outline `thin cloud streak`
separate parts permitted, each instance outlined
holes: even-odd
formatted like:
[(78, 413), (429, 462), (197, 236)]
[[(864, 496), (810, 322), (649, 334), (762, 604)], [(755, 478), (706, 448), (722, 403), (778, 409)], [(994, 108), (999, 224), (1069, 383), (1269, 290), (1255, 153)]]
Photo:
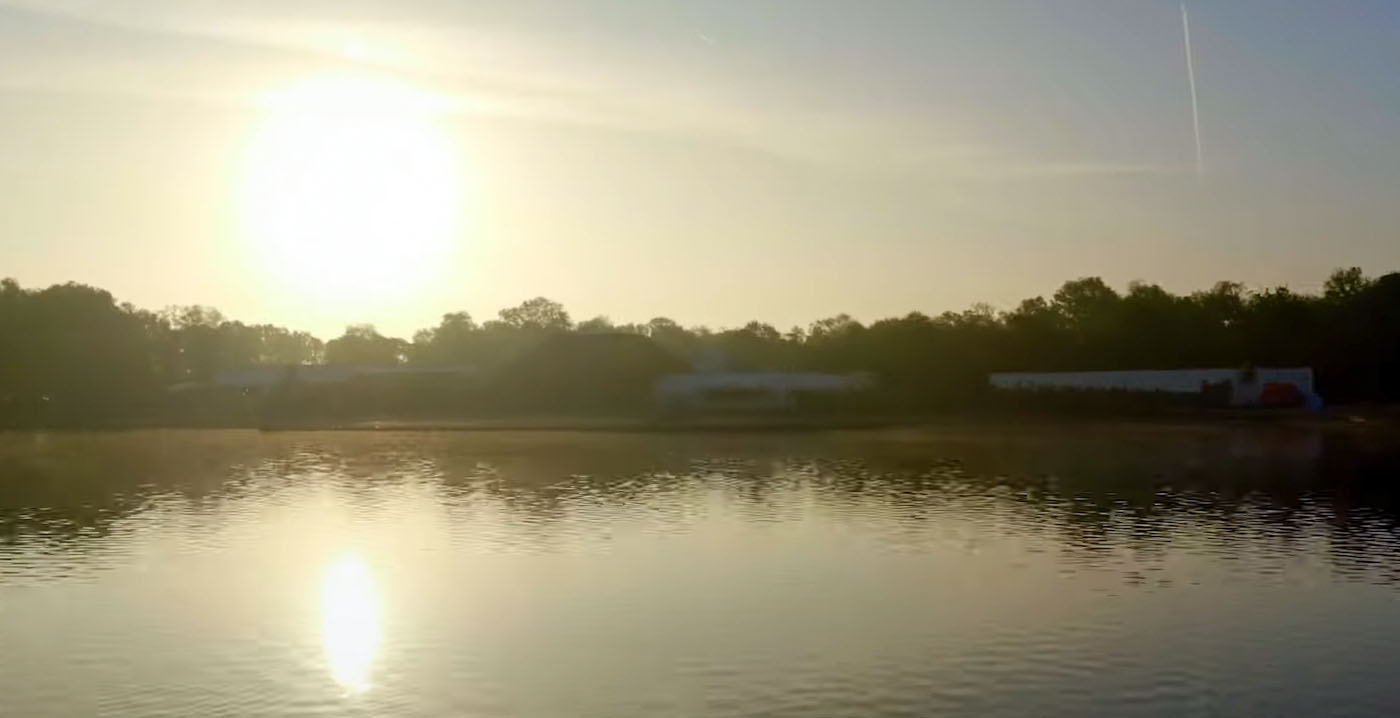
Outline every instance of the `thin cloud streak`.
[[(343, 70), (392, 75), (442, 97), (452, 112), (668, 136), (685, 141), (715, 143), (814, 165), (874, 172), (894, 172), (927, 178), (970, 181), (1060, 179), (1178, 173), (1182, 167), (1095, 159), (1042, 161), (1028, 158), (1026, 153), (949, 128), (932, 128), (927, 118), (883, 116), (849, 109), (739, 100), (726, 87), (660, 85), (642, 75), (618, 76), (605, 82), (573, 68), (526, 66), (493, 70), (493, 74), (441, 70), (445, 64), (386, 60), (375, 53), (337, 53), (323, 42), (297, 41), (298, 33), (281, 30), (258, 30), (257, 22), (169, 21), (132, 15), (125, 18), (80, 2), (54, 12), (29, 2), (0, 2), (18, 13), (89, 33), (97, 29), (128, 36), (124, 40), (142, 47), (135, 57), (94, 59), (53, 79), (32, 63), (8, 63), (25, 69), (17, 76), (0, 72), (0, 87), (237, 104), (256, 104), (258, 91), (308, 72)], [(165, 48), (151, 38), (167, 38), (175, 42)], [(246, 69), (242, 82), (226, 81)]]

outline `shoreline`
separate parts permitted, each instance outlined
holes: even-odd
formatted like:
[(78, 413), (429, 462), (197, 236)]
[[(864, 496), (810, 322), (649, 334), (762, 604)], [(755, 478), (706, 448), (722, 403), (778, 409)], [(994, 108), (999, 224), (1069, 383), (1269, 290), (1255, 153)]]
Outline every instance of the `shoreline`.
[(652, 415), (571, 415), (565, 414), (454, 418), (449, 417), (287, 421), (281, 422), (180, 423), (155, 421), (106, 422), (88, 425), (0, 427), (0, 432), (110, 432), (153, 430), (243, 430), (269, 432), (400, 431), (483, 432), (754, 433), (944, 429), (973, 429), (981, 426), (1037, 428), (1131, 426), (1177, 429), (1279, 428), (1312, 429), (1344, 433), (1400, 432), (1400, 407), (1374, 406), (1338, 407), (1318, 414), (1299, 410), (1213, 410), (1135, 414), (971, 411), (921, 414), (705, 415), (661, 417)]
[(983, 413), (979, 412), (920, 415), (839, 416), (702, 416), (658, 419), (653, 417), (546, 416), (463, 419), (386, 419), (345, 422), (294, 422), (256, 427), (260, 431), (451, 431), (470, 432), (537, 431), (644, 433), (804, 432), (926, 429), (1022, 426), (1028, 428), (1060, 426), (1133, 425), (1166, 428), (1218, 428), (1237, 427), (1309, 428), (1354, 431), (1400, 428), (1397, 416), (1344, 412), (1317, 414), (1290, 410), (1272, 412), (1246, 411), (1128, 416)]

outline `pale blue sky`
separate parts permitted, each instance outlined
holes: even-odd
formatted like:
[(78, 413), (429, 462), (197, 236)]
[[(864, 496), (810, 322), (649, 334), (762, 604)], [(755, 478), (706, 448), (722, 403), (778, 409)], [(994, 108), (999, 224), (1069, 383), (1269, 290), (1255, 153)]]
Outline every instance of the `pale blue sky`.
[[(456, 308), (481, 316), (539, 293), (561, 300), (580, 318), (603, 313), (623, 322), (663, 314), (687, 323), (733, 325), (754, 317), (785, 326), (845, 311), (866, 320), (916, 309), (932, 313), (984, 301), (1004, 307), (1087, 273), (1120, 285), (1142, 278), (1185, 292), (1224, 278), (1314, 290), (1333, 266), (1358, 264), (1374, 274), (1400, 268), (1400, 80), (1400, 3), (1215, 0), (1190, 3), (1206, 171), (1196, 176), (1179, 4), (1153, 0), (924, 2), (799, 0), (678, 2), (603, 0), (204, 3), (167, 0), (0, 0), (0, 272), (32, 285), (70, 279), (96, 284), (142, 306), (200, 302), (247, 320), (276, 322), (329, 334), (356, 320), (405, 334)], [(236, 227), (239, 163), (264, 117), (256, 99), (271, 88), (326, 73), (371, 73), (454, 102), (441, 124), (454, 141), (465, 182), (461, 225), (441, 274), (393, 301), (318, 302), (291, 290), (260, 267)]]

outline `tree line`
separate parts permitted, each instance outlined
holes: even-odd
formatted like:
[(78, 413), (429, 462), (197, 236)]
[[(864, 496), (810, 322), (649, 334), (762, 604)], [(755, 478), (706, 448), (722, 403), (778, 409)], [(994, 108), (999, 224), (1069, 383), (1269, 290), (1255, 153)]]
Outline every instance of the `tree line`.
[(953, 405), (981, 392), (987, 372), (1288, 365), (1314, 366), (1321, 392), (1330, 400), (1395, 400), (1400, 391), (1400, 272), (1372, 278), (1352, 267), (1332, 272), (1321, 293), (1303, 293), (1280, 287), (1252, 291), (1235, 282), (1219, 282), (1209, 289), (1178, 296), (1154, 284), (1135, 282), (1120, 293), (1095, 276), (1067, 281), (1049, 297), (1033, 297), (1004, 312), (985, 305), (934, 315), (914, 312), (865, 324), (843, 314), (784, 330), (756, 320), (735, 328), (688, 327), (662, 316), (643, 323), (615, 323), (603, 316), (576, 322), (561, 304), (539, 296), (479, 323), (467, 312), (453, 312), (407, 339), (385, 336), (370, 325), (354, 325), (330, 341), (274, 325), (238, 323), (203, 305), (152, 311), (117, 302), (108, 291), (74, 283), (29, 290), (10, 278), (0, 281), (0, 407), (56, 406), (75, 414), (110, 412), (159, 395), (172, 384), (207, 381), (221, 370), (289, 364), (469, 364), (488, 371), (506, 365), (521, 351), (559, 333), (625, 333), (646, 336), (663, 348), (702, 367), (746, 371), (870, 371), (899, 402), (930, 407)]

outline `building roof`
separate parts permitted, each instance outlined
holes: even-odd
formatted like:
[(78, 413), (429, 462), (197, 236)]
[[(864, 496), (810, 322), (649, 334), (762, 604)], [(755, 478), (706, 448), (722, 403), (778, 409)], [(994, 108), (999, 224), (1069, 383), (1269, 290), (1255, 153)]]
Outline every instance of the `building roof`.
[(867, 387), (873, 381), (869, 373), (837, 374), (802, 372), (697, 372), (681, 374), (671, 374), (658, 378), (655, 389), (661, 393), (685, 393), (713, 389), (767, 389), (781, 391), (838, 391)]
[[(1201, 368), (1193, 369), (1062, 372), (993, 373), (988, 376), (989, 382), (994, 388), (1013, 389), (1057, 388), (1078, 389), (1112, 389), (1185, 393), (1197, 393), (1202, 383), (1240, 382), (1242, 370), (1235, 368)], [(1307, 392), (1312, 391), (1313, 377), (1311, 367), (1261, 368), (1254, 369), (1256, 383), (1290, 383)]]

